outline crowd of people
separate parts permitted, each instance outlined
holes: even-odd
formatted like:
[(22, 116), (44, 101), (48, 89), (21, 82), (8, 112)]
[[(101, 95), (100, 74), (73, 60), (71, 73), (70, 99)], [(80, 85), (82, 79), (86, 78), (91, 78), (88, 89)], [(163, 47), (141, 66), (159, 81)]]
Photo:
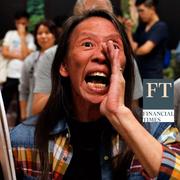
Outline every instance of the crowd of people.
[(35, 27), (33, 34), (27, 32), (28, 20), (28, 13), (21, 11), (16, 13), (15, 18), (16, 30), (8, 31), (4, 38), (2, 50), (2, 55), (8, 60), (7, 73), (7, 80), (2, 85), (2, 95), (7, 113), (12, 99), (16, 99), (16, 111), (17, 115), (15, 125), (10, 132), (13, 153), (16, 171), (17, 179), (89, 180), (144, 179), (156, 178), (161, 179), (180, 179), (180, 170), (179, 166), (180, 156), (180, 133), (176, 127), (180, 124), (179, 94), (180, 90), (179, 79), (175, 84), (175, 123), (143, 123), (141, 115), (143, 90), (142, 79), (155, 79), (163, 78), (163, 62), (168, 40), (168, 29), (166, 23), (161, 21), (156, 10), (157, 0), (136, 0), (136, 6), (139, 16), (139, 24), (135, 32), (132, 31), (132, 22), (122, 16), (122, 12), (116, 13), (110, 0), (77, 0), (73, 10), (73, 15), (63, 22), (63, 26), (59, 29), (53, 20), (42, 20)]

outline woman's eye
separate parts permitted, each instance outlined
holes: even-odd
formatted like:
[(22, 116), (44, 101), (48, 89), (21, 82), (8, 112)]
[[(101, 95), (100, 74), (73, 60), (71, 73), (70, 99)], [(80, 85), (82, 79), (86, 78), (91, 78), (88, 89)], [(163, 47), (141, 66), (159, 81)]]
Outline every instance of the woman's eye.
[(113, 44), (114, 48), (115, 49), (119, 49), (119, 45), (115, 43)]
[(90, 42), (84, 42), (82, 45), (86, 47), (93, 47), (93, 44)]

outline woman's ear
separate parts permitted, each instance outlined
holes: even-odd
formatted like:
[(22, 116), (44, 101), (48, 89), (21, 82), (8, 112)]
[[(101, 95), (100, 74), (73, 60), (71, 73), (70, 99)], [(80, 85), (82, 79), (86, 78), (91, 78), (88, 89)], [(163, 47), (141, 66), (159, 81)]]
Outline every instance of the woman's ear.
[(62, 63), (59, 69), (59, 74), (60, 72), (61, 76), (66, 77), (70, 76), (69, 75), (67, 68), (67, 65), (64, 63)]

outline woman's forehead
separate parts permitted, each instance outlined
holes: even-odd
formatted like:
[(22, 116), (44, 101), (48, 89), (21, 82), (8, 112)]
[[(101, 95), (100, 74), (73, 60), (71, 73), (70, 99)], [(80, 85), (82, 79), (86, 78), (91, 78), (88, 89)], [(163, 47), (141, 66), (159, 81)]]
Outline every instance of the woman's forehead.
[(93, 16), (94, 17), (90, 17), (88, 18), (83, 20), (83, 21), (78, 24), (78, 26), (81, 25), (87, 25), (100, 24), (98, 23), (108, 26), (112, 25), (110, 26), (114, 26), (114, 25), (110, 20), (103, 17)]
[(120, 35), (120, 33), (115, 25), (109, 20), (105, 18), (101, 17), (98, 17), (94, 16), (96, 17), (91, 17), (87, 19), (84, 20), (77, 25), (74, 29), (72, 33), (73, 34), (79, 35), (80, 34), (85, 34), (85, 32), (89, 32), (96, 33), (100, 35), (105, 34), (112, 34), (114, 33)]

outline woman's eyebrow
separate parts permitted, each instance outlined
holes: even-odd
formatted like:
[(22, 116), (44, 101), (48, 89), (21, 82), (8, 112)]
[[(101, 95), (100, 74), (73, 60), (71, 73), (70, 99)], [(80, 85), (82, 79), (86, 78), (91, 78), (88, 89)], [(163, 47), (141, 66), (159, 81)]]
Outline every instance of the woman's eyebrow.
[(114, 39), (119, 40), (117, 39), (121, 40), (121, 35), (119, 33), (116, 33), (112, 34), (106, 37), (108, 39)]
[[(78, 42), (83, 40), (86, 39), (90, 38), (91, 40), (91, 38), (96, 40), (99, 38), (96, 38), (100, 36), (99, 35), (93, 32), (80, 32), (76, 37), (76, 41), (78, 41)], [(121, 35), (118, 33), (114, 33), (110, 34), (106, 36), (102, 37), (104, 42), (109, 41), (107, 40), (111, 40), (121, 43), (119, 44), (123, 43), (121, 41)]]
[[(96, 37), (100, 35), (93, 32), (80, 32), (78, 36), (83, 36)], [(119, 38), (122, 36), (118, 33), (113, 33), (107, 36), (104, 37), (108, 39), (109, 38)]]

